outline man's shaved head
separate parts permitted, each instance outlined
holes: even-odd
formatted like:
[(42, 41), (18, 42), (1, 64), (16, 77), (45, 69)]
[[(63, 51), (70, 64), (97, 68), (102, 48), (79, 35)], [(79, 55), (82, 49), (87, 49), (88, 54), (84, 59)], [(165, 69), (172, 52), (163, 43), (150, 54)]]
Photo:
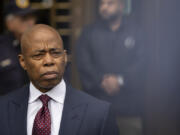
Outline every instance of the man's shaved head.
[(62, 80), (65, 68), (67, 61), (67, 56), (66, 52), (63, 47), (63, 42), (60, 36), (56, 30), (51, 27), (47, 25), (41, 24), (39, 24), (34, 26), (28, 30), (24, 33), (21, 39), (21, 46), (22, 54), (19, 55), (19, 59), (20, 63), (24, 70), (26, 70), (31, 81), (37, 89), (38, 89), (42, 92), (46, 92), (50, 90), (54, 87)]
[[(50, 36), (54, 36), (54, 40), (55, 38), (57, 43), (58, 41), (60, 45), (64, 43), (61, 42), (63, 42), (61, 37), (57, 31), (53, 28), (47, 25), (43, 24), (39, 24), (35, 25), (29, 29), (25, 32), (24, 33), (22, 36), (21, 41), (21, 48), (22, 54), (25, 54), (29, 47), (31, 47), (31, 44), (32, 40), (35, 41), (39, 42), (40, 41), (43, 39), (40, 39), (41, 38), (43, 38), (43, 36), (47, 36), (47, 33), (49, 33), (48, 37)], [(39, 35), (40, 33), (41, 37), (40, 37), (38, 40), (37, 35)]]

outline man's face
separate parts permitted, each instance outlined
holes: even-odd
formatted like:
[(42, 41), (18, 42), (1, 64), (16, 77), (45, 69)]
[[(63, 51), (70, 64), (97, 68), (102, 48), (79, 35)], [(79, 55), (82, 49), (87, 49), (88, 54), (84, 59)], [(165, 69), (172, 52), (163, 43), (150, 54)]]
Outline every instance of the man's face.
[(28, 41), (26, 49), (25, 54), (19, 56), (21, 65), (27, 72), (29, 77), (32, 82), (38, 89), (43, 91), (47, 91), (57, 85), (61, 80), (64, 72), (67, 59), (66, 53), (64, 49), (63, 48), (63, 44), (61, 39), (56, 37), (58, 36), (51, 31), (43, 30), (42, 30), (33, 34), (29, 37), (27, 41)]
[(100, 14), (103, 19), (108, 20), (114, 19), (116, 17), (122, 14), (123, 10), (123, 5), (121, 1), (122, 0), (100, 0), (99, 11)]
[(25, 31), (32, 25), (30, 24), (34, 25), (32, 24), (36, 22), (35, 21), (33, 22), (29, 20), (23, 20), (21, 16), (17, 16), (13, 15), (6, 18), (6, 25), (8, 30), (13, 33), (16, 38), (19, 39), (20, 39), (21, 36), (24, 32)]

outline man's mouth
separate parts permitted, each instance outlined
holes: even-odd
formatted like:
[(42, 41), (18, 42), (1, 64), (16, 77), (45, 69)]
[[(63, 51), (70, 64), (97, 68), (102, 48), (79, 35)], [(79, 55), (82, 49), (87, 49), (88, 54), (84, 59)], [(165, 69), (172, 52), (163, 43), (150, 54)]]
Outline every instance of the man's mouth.
[(56, 79), (58, 76), (58, 72), (52, 71), (48, 72), (47, 72), (41, 75), (41, 77), (47, 80)]

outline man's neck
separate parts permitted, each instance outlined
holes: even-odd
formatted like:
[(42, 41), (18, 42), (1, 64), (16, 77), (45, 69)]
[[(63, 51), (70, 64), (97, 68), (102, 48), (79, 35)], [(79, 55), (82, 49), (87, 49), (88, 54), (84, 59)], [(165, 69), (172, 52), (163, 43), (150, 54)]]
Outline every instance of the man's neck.
[(110, 28), (113, 32), (117, 31), (120, 27), (122, 22), (122, 17), (118, 17), (118, 18), (114, 20), (109, 22), (109, 26)]

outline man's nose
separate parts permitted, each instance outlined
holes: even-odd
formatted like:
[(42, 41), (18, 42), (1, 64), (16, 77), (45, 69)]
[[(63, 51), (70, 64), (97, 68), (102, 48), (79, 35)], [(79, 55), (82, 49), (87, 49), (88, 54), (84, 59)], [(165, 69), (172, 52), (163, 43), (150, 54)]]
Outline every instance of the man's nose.
[(44, 66), (50, 66), (54, 65), (54, 58), (48, 53), (47, 53), (44, 58), (43, 63)]

